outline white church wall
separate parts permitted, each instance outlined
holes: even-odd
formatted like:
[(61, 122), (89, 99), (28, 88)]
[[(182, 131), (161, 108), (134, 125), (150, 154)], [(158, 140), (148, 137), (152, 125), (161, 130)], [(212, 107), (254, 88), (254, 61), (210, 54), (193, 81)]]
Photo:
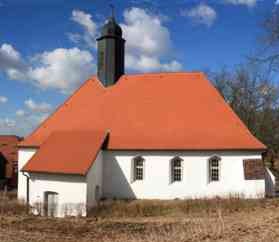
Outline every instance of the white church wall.
[(26, 180), (27, 178), (22, 174), (21, 170), (23, 167), (31, 158), (35, 153), (37, 149), (31, 148), (20, 148), (18, 152), (18, 199), (25, 201), (26, 201), (26, 187), (27, 183)]
[[(29, 191), (30, 203), (34, 208), (35, 213), (42, 212), (45, 192), (54, 192), (58, 194), (58, 216), (71, 215), (86, 215), (86, 208), (96, 204), (96, 186), (99, 186), (99, 195), (108, 198), (127, 198), (150, 199), (199, 198), (219, 196), (240, 196), (252, 198), (263, 197), (265, 194), (265, 180), (245, 180), (244, 176), (243, 159), (261, 159), (260, 152), (217, 152), (201, 151), (197, 152), (177, 151), (100, 151), (95, 161), (89, 170), (87, 176), (39, 173), (30, 173), (30, 187)], [(170, 160), (176, 156), (180, 156), (183, 160), (183, 177), (181, 182), (171, 182)], [(221, 157), (220, 176), (220, 181), (216, 182), (209, 182), (208, 163), (209, 158), (215, 155)], [(142, 156), (145, 160), (143, 181), (133, 181), (132, 176), (132, 159), (138, 155)], [(19, 152), (19, 168), (20, 170), (36, 151), (35, 149), (21, 149)], [(22, 199), (26, 199), (26, 178), (19, 172), (19, 178), (18, 197)]]
[(87, 206), (89, 209), (93, 206), (97, 204), (98, 200), (102, 197), (103, 183), (103, 156), (102, 151), (100, 151), (96, 159), (93, 163), (93, 164), (89, 170), (86, 177), (87, 185)]
[(57, 212), (56, 216), (60, 217), (69, 216), (86, 216), (87, 190), (86, 178), (84, 176), (74, 175), (53, 174), (39, 173), (30, 173), (30, 204), (33, 208), (33, 212), (36, 213), (44, 214), (43, 205), (45, 201), (45, 192), (52, 192), (57, 193)]
[[(260, 180), (248, 181), (244, 179), (243, 159), (261, 159), (261, 152), (232, 152), (203, 152), (157, 151), (104, 151), (104, 161), (103, 196), (109, 198), (128, 198), (151, 199), (197, 198), (220, 196), (242, 196), (252, 198), (263, 197), (265, 193), (265, 180)], [(183, 159), (183, 180), (179, 182), (170, 183), (170, 160), (177, 155)], [(143, 181), (131, 181), (132, 173), (131, 162), (134, 157), (140, 155), (145, 159), (145, 176)], [(209, 182), (208, 171), (208, 159), (214, 155), (218, 155), (221, 159), (220, 182)]]

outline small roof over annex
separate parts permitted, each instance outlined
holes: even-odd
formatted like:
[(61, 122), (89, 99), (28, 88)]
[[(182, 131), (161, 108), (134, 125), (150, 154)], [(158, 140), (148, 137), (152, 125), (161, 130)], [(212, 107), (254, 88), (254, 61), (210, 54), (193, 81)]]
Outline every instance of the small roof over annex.
[(31, 159), (22, 169), (22, 171), (30, 172), (45, 173), (73, 174), (78, 175), (86, 175), (89, 169), (92, 165), (96, 159), (99, 152), (105, 140), (107, 135), (107, 131), (94, 131), (89, 130), (85, 131), (56, 131), (51, 134), (41, 146)]

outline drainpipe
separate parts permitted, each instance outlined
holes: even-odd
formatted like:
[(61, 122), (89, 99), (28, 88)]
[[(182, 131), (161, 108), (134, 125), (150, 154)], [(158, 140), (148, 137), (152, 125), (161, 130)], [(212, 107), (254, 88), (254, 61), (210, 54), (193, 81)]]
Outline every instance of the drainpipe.
[(23, 172), (22, 171), (22, 175), (26, 177), (26, 199), (27, 211), (30, 203), (29, 191), (29, 187), (30, 181), (29, 183), (30, 177), (28, 175)]

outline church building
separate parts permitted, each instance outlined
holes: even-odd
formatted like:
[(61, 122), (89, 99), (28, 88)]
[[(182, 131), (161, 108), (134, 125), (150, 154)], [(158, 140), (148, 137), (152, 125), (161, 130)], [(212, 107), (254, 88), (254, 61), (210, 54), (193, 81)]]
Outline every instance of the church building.
[(45, 121), (19, 144), (19, 161), (18, 198), (27, 202), (36, 213), (54, 216), (83, 215), (101, 199), (187, 199), (238, 196), (246, 198), (258, 198), (266, 196), (266, 170), (263, 164), (262, 154), (267, 147), (255, 138), (202, 72), (125, 74), (125, 41), (122, 36), (122, 30), (112, 16), (102, 28), (101, 35), (97, 40), (98, 46), (98, 69), (97, 76), (92, 76), (86, 81)]

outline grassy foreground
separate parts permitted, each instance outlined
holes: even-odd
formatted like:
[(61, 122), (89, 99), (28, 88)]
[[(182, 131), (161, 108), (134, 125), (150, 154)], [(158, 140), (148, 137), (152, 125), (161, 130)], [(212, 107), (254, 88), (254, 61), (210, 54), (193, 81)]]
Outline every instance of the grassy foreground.
[(273, 199), (249, 200), (245, 200), (234, 198), (223, 200), (219, 199), (205, 200), (194, 200), (184, 201), (180, 200), (170, 201), (110, 201), (102, 202), (99, 208), (92, 210), (88, 218), (67, 218), (61, 219), (38, 217), (26, 214), (25, 207), (18, 203), (13, 196), (6, 197), (0, 196), (0, 242), (74, 242), (78, 241), (83, 242), (95, 241), (106, 242), (118, 241), (125, 242), (129, 241), (134, 242), (147, 242), (152, 241), (156, 242), (209, 241), (239, 241), (243, 242), (268, 241), (279, 241), (279, 200)]

